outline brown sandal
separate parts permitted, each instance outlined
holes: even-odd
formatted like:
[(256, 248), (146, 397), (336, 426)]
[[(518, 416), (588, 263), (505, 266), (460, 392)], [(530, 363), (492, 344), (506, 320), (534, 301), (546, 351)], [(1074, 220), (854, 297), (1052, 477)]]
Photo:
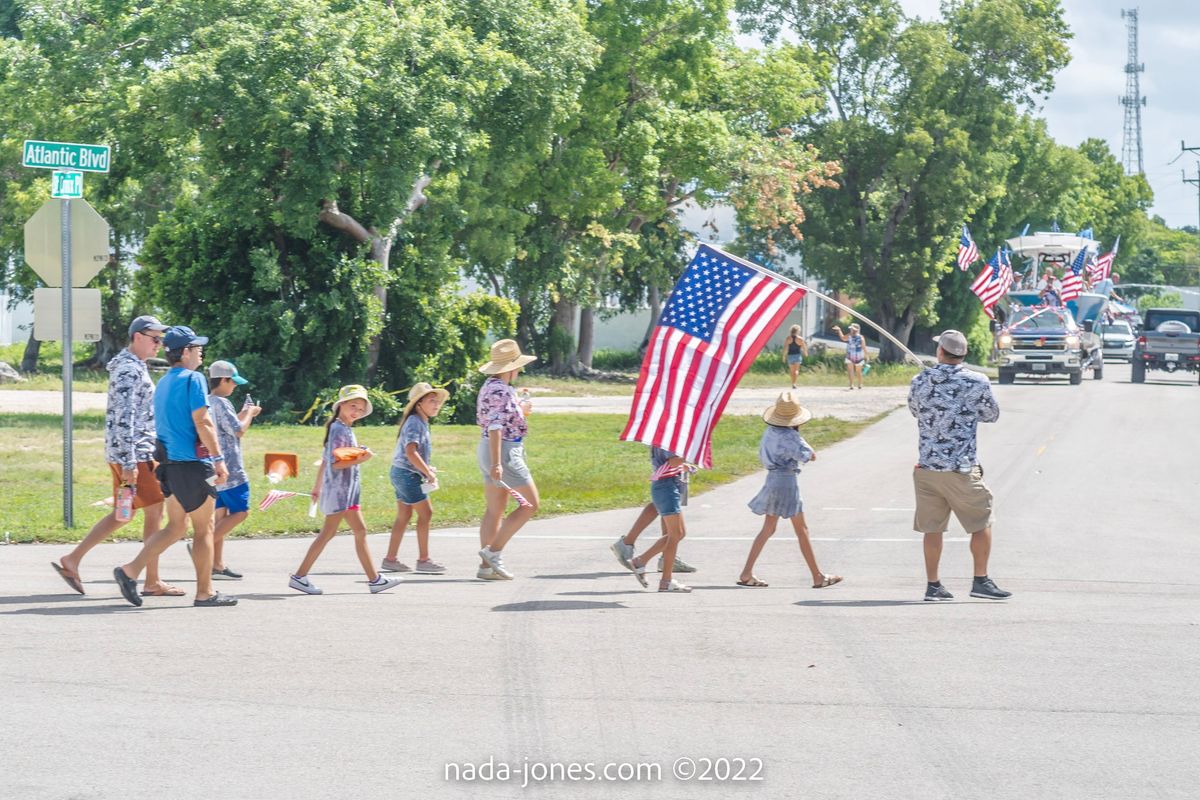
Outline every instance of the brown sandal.
[(52, 566), (61, 578), (74, 590), (82, 595), (85, 593), (80, 577), (75, 571), (69, 570), (58, 563), (52, 561)]
[(768, 586), (769, 584), (760, 580), (755, 577), (751, 577), (750, 579), (737, 581), (738, 586), (758, 588), (763, 588)]
[(142, 596), (153, 596), (157, 597), (168, 596), (176, 597), (181, 596), (185, 596), (186, 592), (183, 590), (171, 585), (166, 585), (164, 588), (151, 591), (149, 590), (144, 590), (141, 592)]
[(839, 583), (843, 580), (843, 576), (823, 574), (823, 580), (818, 584), (814, 584), (812, 588), (817, 589), (827, 588)]

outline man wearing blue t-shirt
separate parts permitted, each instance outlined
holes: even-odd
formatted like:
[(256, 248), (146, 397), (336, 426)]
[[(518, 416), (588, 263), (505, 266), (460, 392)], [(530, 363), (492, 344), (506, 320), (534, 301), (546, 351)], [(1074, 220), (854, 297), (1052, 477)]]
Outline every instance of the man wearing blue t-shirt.
[(170, 370), (158, 383), (154, 399), (160, 465), (158, 475), (166, 500), (167, 526), (148, 540), (134, 561), (114, 569), (114, 577), (124, 597), (136, 607), (143, 603), (137, 592), (137, 578), (150, 560), (185, 535), (189, 517), (194, 531), (192, 554), (197, 576), (195, 607), (216, 607), (236, 605), (237, 599), (214, 591), (212, 583), (213, 539), (213, 519), (216, 492), (215, 485), (227, 481), (228, 473), (208, 409), (206, 380), (199, 370), (208, 339), (197, 335), (185, 325), (167, 329), (163, 339)]

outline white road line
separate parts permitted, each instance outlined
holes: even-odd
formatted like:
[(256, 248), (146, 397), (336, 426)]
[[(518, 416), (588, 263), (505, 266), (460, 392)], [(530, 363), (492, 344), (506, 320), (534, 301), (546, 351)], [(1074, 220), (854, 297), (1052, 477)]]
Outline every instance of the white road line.
[[(811, 541), (824, 542), (872, 542), (895, 543), (920, 543), (923, 537), (913, 537), (810, 537)], [(515, 539), (526, 539), (568, 541), (578, 540), (583, 541), (614, 541), (614, 535), (566, 535), (524, 534), (518, 533)], [(730, 537), (689, 535), (685, 541), (753, 541), (756, 536)], [(442, 538), (475, 538), (479, 535), (476, 531), (466, 532), (447, 532), (431, 531), (430, 535)], [(969, 537), (945, 537), (946, 542), (969, 542)], [(792, 542), (790, 537), (779, 535), (768, 541)], [(652, 533), (646, 532), (641, 538), (652, 537)], [(380, 532), (379, 536), (388, 535)]]

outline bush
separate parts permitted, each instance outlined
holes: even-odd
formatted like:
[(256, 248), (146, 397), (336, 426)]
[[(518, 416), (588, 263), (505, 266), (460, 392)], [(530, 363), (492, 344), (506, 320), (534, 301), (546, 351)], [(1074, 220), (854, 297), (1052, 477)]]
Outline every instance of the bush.
[(625, 372), (637, 372), (641, 367), (642, 357), (637, 350), (622, 350), (602, 349), (593, 352), (592, 366), (595, 370)]

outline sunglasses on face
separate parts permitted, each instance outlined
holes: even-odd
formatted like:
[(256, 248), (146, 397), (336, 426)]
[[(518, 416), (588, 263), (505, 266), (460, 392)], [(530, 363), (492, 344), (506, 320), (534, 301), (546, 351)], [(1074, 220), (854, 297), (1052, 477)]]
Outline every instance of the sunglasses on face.
[(162, 340), (162, 336), (152, 336), (142, 332), (138, 332), (143, 336), (153, 341), (157, 345), (161, 346)]

